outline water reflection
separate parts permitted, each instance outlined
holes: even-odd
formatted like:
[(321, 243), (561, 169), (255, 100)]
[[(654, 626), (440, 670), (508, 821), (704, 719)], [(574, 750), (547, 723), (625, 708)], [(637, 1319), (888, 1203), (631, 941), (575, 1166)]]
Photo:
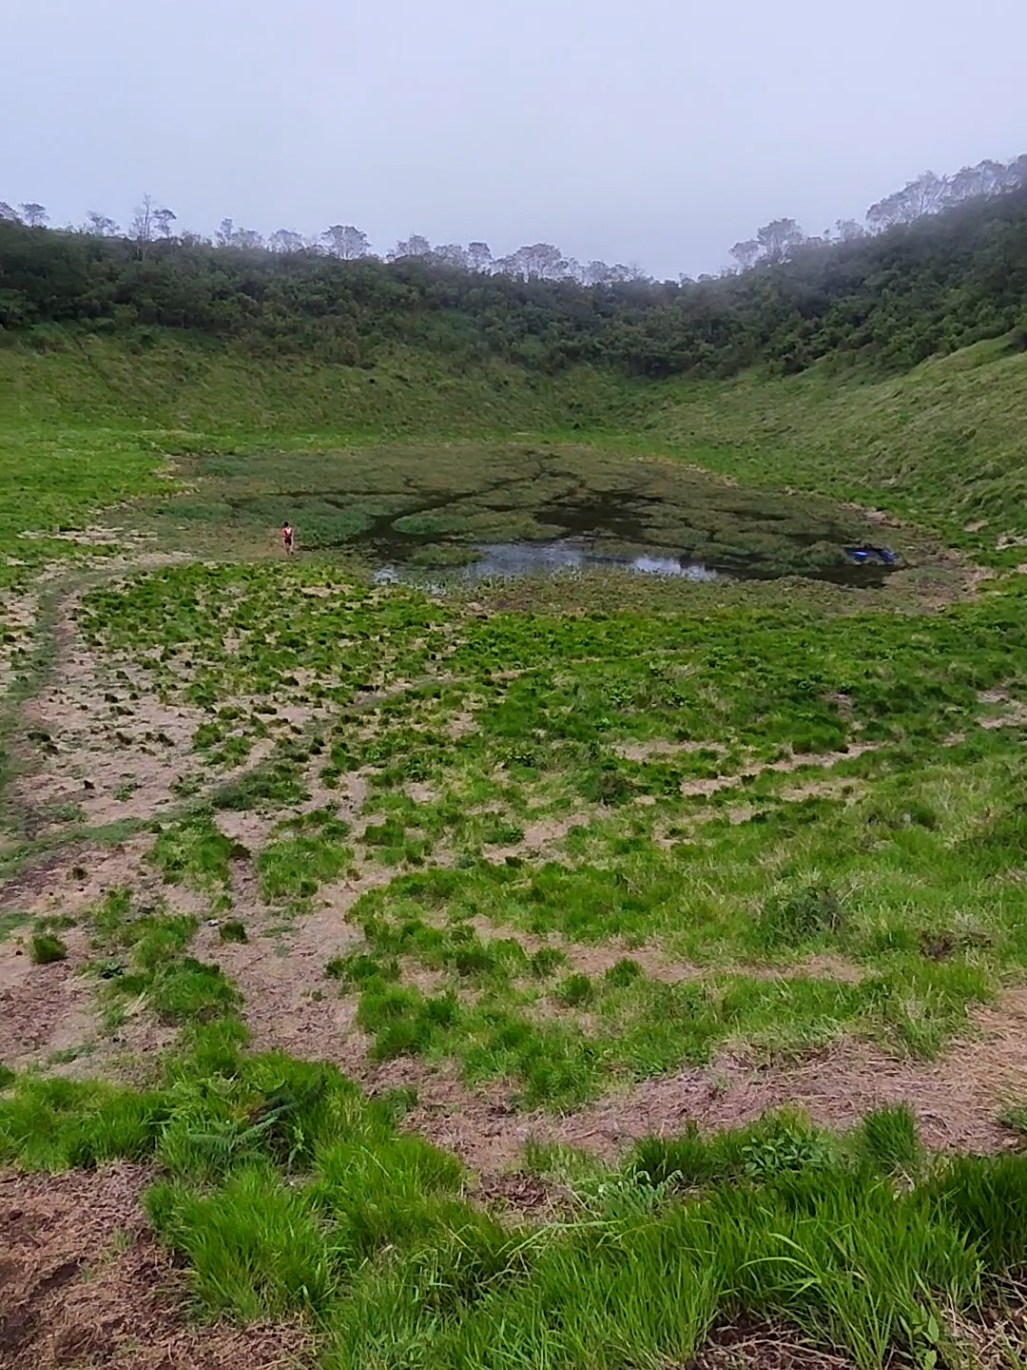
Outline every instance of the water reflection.
[(419, 570), (414, 566), (391, 563), (378, 568), (374, 577), (377, 583), (392, 583), (444, 576), (451, 580), (473, 581), (486, 578), (585, 570), (594, 567), (617, 568), (640, 574), (682, 577), (696, 581), (712, 581), (726, 577), (700, 563), (667, 555), (603, 552), (570, 540), (560, 539), (545, 542), (481, 544), (475, 550), (480, 554), (473, 562), (442, 572), (438, 567)]

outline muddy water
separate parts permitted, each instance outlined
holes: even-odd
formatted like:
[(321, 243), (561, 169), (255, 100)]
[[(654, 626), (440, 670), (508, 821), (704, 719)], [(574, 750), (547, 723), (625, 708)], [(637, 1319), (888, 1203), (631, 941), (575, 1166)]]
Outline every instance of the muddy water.
[[(738, 528), (725, 537), (722, 524), (706, 539), (713, 555), (694, 555), (696, 525), (679, 526), (682, 510), (668, 509), (664, 501), (642, 497), (632, 491), (617, 491), (593, 500), (554, 503), (532, 511), (537, 533), (552, 532), (558, 536), (474, 542), (429, 531), (410, 531), (401, 525), (430, 510), (405, 511), (401, 517), (377, 516), (366, 530), (345, 540), (347, 546), (364, 546), (375, 565), (375, 579), (382, 583), (431, 579), (471, 581), (489, 578), (617, 569), (633, 574), (681, 577), (696, 581), (732, 579), (769, 579), (792, 573), (858, 587), (880, 586), (891, 569), (877, 560), (860, 564), (848, 557), (846, 547), (860, 543), (842, 523), (799, 527), (773, 509), (754, 510), (738, 505), (731, 511)], [(746, 520), (755, 525), (751, 545), (746, 537)], [(813, 558), (801, 555), (816, 548)]]

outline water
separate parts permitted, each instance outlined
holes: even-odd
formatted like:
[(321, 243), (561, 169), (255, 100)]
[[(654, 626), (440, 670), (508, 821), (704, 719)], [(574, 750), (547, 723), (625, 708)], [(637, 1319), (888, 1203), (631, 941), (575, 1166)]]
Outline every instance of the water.
[(855, 560), (845, 551), (879, 535), (855, 511), (818, 498), (734, 486), (672, 462), (651, 462), (583, 449), (544, 450), (458, 446), (437, 449), (288, 455), (255, 473), (250, 458), (217, 458), (228, 520), (253, 529), (277, 528), (286, 516), (297, 527), (300, 549), (356, 553), (384, 581), (452, 584), (477, 580), (604, 570), (701, 582), (798, 576), (856, 587), (882, 585), (893, 567)]
[[(544, 542), (514, 542), (476, 545), (477, 559), (465, 565), (450, 569), (445, 577), (452, 580), (473, 581), (489, 578), (565, 572), (580, 572), (591, 568), (620, 569), (640, 574), (682, 577), (695, 581), (712, 581), (725, 578), (725, 574), (679, 556), (604, 552), (571, 539), (556, 539)], [(424, 574), (408, 564), (391, 562), (378, 568), (374, 574), (376, 583), (394, 583), (414, 579), (423, 579)], [(440, 575), (438, 568), (430, 568), (432, 579), (438, 579)]]

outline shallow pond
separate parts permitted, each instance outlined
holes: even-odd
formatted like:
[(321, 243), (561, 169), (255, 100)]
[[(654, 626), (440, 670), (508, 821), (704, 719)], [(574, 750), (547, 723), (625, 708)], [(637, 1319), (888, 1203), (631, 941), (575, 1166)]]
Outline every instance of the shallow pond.
[(349, 452), (203, 458), (198, 465), (205, 499), (190, 512), (189, 497), (173, 502), (176, 515), (231, 525), (239, 535), (270, 536), (287, 519), (296, 527), (299, 550), (357, 552), (382, 579), (438, 581), (617, 568), (640, 575), (665, 575), (705, 580), (721, 577), (766, 579), (794, 575), (858, 586), (880, 585), (891, 568), (874, 559), (858, 564), (847, 550), (875, 541), (875, 531), (856, 511), (814, 498), (738, 487), (675, 461), (642, 459), (585, 448), (544, 448), (499, 444), (457, 444), (435, 447), (370, 448)]

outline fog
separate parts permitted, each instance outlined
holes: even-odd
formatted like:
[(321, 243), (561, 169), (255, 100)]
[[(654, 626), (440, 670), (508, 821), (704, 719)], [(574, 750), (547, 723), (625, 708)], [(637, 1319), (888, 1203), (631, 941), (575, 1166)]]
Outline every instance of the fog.
[(786, 8), (741, 0), (723, 6), (684, 0), (553, 0), (354, 3), (349, 0), (190, 0), (144, 5), (123, 0), (0, 0), (0, 43), (5, 69), (0, 94), (0, 201), (44, 203), (54, 224), (78, 223), (93, 209), (126, 224), (144, 190), (175, 211), (178, 226), (210, 234), (225, 215), (266, 234), (284, 226), (312, 236), (331, 223), (356, 224), (380, 253), (415, 231), (435, 242), (486, 240), (497, 256), (527, 242), (549, 241), (578, 258), (637, 263), (659, 277), (714, 270), (727, 263), (729, 246), (776, 216), (794, 217), (809, 234), (852, 216), (927, 168), (943, 173), (987, 157), (1007, 159), (1027, 150), (1027, 7), (1022, 0), (983, 0), (969, 8), (949, 0), (868, 0), (858, 8), (797, 0)]

